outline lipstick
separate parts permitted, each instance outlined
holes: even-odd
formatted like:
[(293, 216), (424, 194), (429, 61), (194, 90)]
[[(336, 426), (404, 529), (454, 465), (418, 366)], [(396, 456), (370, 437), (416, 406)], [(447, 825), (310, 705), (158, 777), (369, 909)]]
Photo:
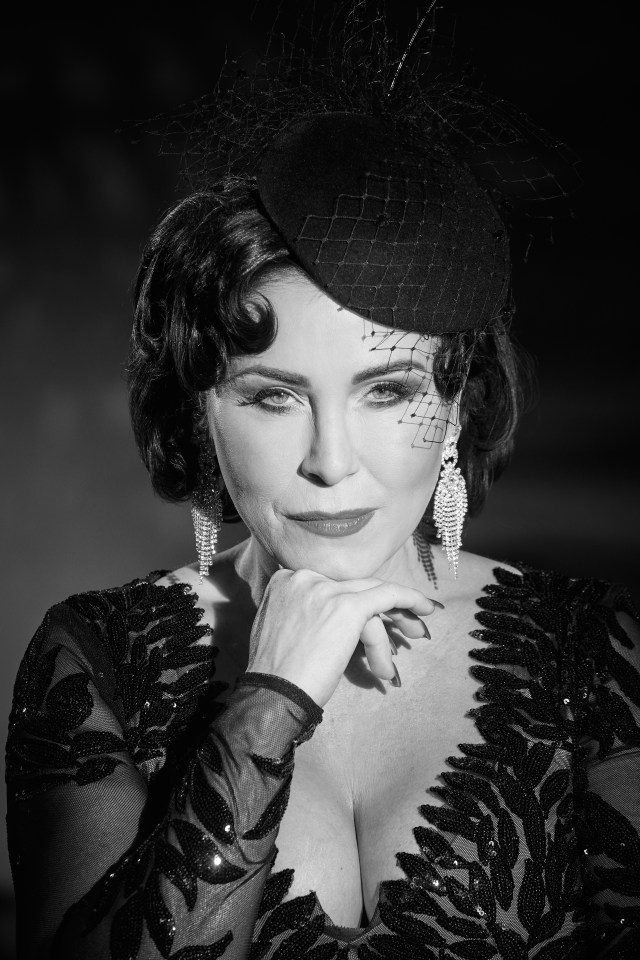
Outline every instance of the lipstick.
[(318, 511), (289, 515), (291, 519), (310, 532), (324, 537), (342, 537), (352, 535), (364, 527), (373, 517), (374, 509), (358, 510), (353, 509), (332, 513)]

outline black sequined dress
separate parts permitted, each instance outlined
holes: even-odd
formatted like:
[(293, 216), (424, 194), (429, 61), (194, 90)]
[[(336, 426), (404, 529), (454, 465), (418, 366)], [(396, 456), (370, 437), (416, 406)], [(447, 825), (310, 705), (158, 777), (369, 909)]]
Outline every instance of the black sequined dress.
[(605, 582), (575, 579), (521, 567), (519, 575), (498, 567), (479, 601), (471, 672), (481, 683), (474, 718), (483, 743), (462, 745), (441, 777), (441, 805), (427, 804), (416, 810), (415, 847), (396, 856), (405, 879), (382, 882), (376, 912), (365, 929), (334, 928), (314, 892), (284, 901), (294, 871), (276, 869), (276, 839), (295, 768), (295, 747), (311, 736), (323, 713), (301, 689), (280, 679), (247, 672), (232, 690), (216, 679), (216, 646), (199, 643), (207, 632), (193, 592), (185, 585), (156, 586), (157, 575), (117, 588), (75, 596), (49, 610), (17, 673), (7, 752), (9, 846), (17, 896), (19, 937), (41, 945), (37, 957), (202, 960), (297, 960), (400, 958), (404, 960), (626, 958), (640, 957), (640, 630), (627, 594)]

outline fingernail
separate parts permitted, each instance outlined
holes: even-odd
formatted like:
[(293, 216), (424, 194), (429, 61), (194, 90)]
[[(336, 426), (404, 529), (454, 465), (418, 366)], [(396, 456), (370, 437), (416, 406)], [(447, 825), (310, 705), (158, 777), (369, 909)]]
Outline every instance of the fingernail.
[(427, 639), (431, 639), (431, 635), (426, 625), (424, 623), (423, 625), (424, 631), (424, 635)]
[(392, 656), (396, 656), (398, 651), (396, 646), (392, 638), (390, 636), (389, 638), (389, 642)]
[(401, 679), (394, 663), (393, 665), (395, 676), (388, 682), (395, 687), (401, 687)]
[(432, 603), (437, 607), (440, 609), (444, 610), (445, 609), (444, 605), (440, 602), (431, 598), (430, 598)]

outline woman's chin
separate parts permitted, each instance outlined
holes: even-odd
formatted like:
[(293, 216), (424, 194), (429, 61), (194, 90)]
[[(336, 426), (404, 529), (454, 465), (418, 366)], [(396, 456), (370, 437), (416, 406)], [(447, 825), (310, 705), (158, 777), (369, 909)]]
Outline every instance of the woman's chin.
[(325, 538), (325, 542), (305, 548), (288, 551), (286, 557), (278, 561), (290, 570), (308, 569), (333, 580), (339, 581), (374, 577), (375, 573), (389, 557), (380, 553), (380, 544), (376, 544), (376, 550), (372, 551), (371, 547), (351, 545), (345, 548), (344, 538)]
[(274, 563), (285, 569), (294, 570), (308, 569), (333, 580), (340, 581), (378, 577), (378, 573), (398, 551), (410, 536), (412, 527), (402, 538), (403, 524), (395, 524), (392, 535), (388, 524), (378, 525), (372, 523), (350, 535), (326, 536), (303, 530), (292, 523), (282, 525), (275, 529), (264, 529), (253, 534), (254, 540), (258, 542)]
[(318, 562), (316, 563), (309, 562), (307, 563), (301, 563), (298, 567), (290, 569), (308, 569), (329, 579), (336, 581), (343, 581), (372, 578), (376, 570), (372, 570), (370, 564), (360, 567), (353, 565), (349, 566)]

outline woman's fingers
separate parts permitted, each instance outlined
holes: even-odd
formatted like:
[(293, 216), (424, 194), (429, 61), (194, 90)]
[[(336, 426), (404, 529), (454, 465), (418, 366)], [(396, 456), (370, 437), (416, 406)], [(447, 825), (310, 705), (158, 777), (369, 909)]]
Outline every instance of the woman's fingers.
[(369, 620), (362, 631), (360, 639), (364, 646), (365, 653), (372, 673), (381, 679), (390, 681), (397, 675), (391, 657), (391, 649), (386, 629), (379, 615)]
[(412, 614), (417, 618), (431, 615), (440, 604), (428, 598), (419, 590), (399, 584), (389, 582), (379, 581), (376, 585), (360, 589), (356, 588), (357, 601), (362, 605), (361, 609), (368, 620), (377, 615), (384, 614), (390, 615), (392, 611), (402, 611), (406, 614)]
[(415, 588), (374, 578), (351, 581), (335, 581), (307, 569), (292, 571), (280, 569), (270, 579), (253, 625), (250, 664), (251, 670), (281, 677), (298, 685), (321, 707), (330, 700), (360, 638), (371, 670), (378, 677), (399, 686), (389, 636), (419, 638), (426, 634), (422, 620), (432, 614), (437, 604)]
[(385, 612), (382, 619), (392, 623), (407, 637), (413, 639), (418, 639), (424, 637), (430, 638), (430, 634), (428, 629), (421, 618), (407, 610), (397, 608)]
[(391, 632), (394, 628), (401, 631), (404, 636), (414, 639), (426, 637), (430, 639), (430, 633), (421, 619), (409, 609), (393, 608), (384, 613), (371, 618), (364, 627), (360, 638), (363, 644), (370, 669), (380, 679), (387, 680), (399, 686), (400, 680), (397, 669), (391, 658), (398, 653)]

